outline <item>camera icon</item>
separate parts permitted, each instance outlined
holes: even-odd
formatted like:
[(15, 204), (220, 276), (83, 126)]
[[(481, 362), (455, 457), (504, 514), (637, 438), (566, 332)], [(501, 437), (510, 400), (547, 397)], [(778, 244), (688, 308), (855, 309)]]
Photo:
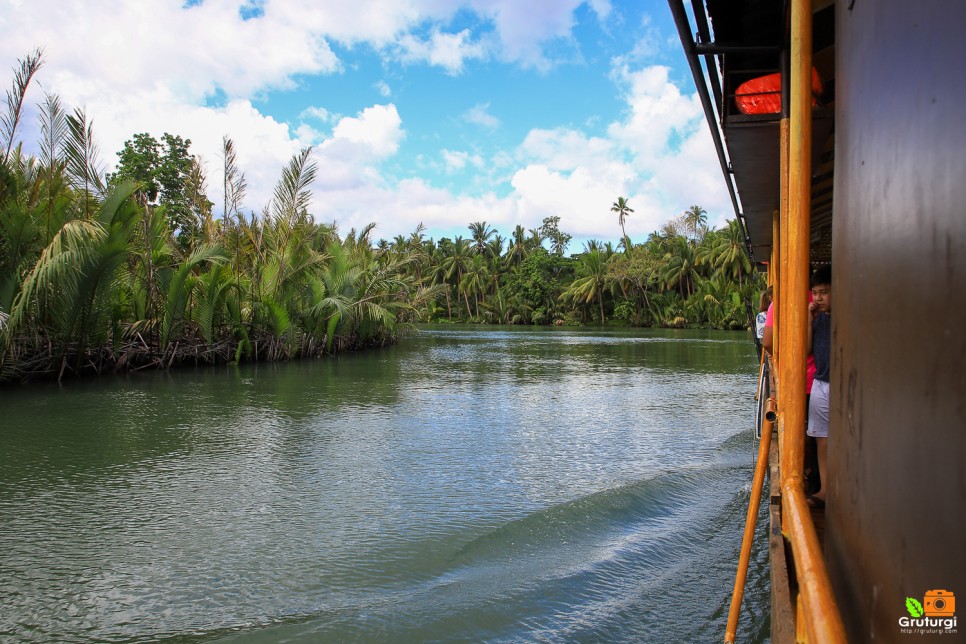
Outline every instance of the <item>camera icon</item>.
[(926, 616), (935, 617), (952, 617), (955, 613), (955, 597), (952, 592), (945, 590), (928, 590), (924, 596), (924, 612)]

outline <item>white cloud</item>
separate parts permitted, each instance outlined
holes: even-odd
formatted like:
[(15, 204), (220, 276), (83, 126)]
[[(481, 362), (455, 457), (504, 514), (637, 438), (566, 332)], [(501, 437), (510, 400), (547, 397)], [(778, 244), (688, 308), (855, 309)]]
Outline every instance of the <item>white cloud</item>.
[(385, 81), (381, 80), (375, 84), (375, 87), (382, 97), (387, 98), (392, 95), (392, 91), (389, 85)]
[(606, 169), (620, 153), (612, 141), (598, 137), (588, 137), (585, 133), (565, 128), (557, 128), (553, 130), (534, 129), (529, 132), (518, 151), (523, 157), (535, 160), (555, 170), (567, 170), (584, 165)]
[(425, 61), (432, 65), (444, 68), (448, 73), (456, 75), (462, 72), (465, 61), (469, 59), (477, 59), (485, 57), (486, 49), (483, 44), (472, 41), (469, 30), (464, 30), (453, 34), (441, 32), (438, 28), (434, 28), (428, 40), (423, 40), (414, 35), (406, 34), (400, 40), (400, 47), (403, 52), (403, 59), (411, 62), (416, 61)]
[(323, 107), (311, 106), (306, 108), (300, 113), (299, 117), (302, 121), (309, 119), (318, 120), (325, 124), (336, 117)]
[(654, 159), (655, 168), (661, 161), (662, 153), (668, 145), (675, 143), (674, 137), (691, 135), (698, 127), (707, 128), (697, 94), (689, 96), (682, 95), (678, 87), (668, 80), (668, 68), (661, 66), (647, 67), (638, 71), (630, 71), (625, 65), (614, 72), (617, 83), (630, 87), (626, 97), (630, 110), (629, 118), (621, 122), (612, 123), (607, 132), (614, 140), (627, 149), (633, 151), (645, 164), (648, 158)]
[(676, 34), (672, 34), (674, 40), (669, 42), (666, 37), (658, 28), (654, 26), (652, 18), (648, 13), (642, 17), (641, 27), (642, 33), (638, 34), (633, 41), (633, 45), (630, 51), (614, 59), (612, 63), (613, 69), (623, 69), (630, 64), (639, 64), (650, 59), (659, 54), (664, 50), (679, 47), (679, 41)]
[(401, 125), (401, 119), (394, 104), (373, 106), (365, 109), (356, 117), (346, 117), (341, 119), (333, 130), (333, 137), (322, 144), (322, 149), (328, 153), (365, 160), (375, 161), (395, 154), (404, 135)]
[(469, 165), (480, 169), (484, 164), (484, 160), (481, 156), (462, 151), (452, 151), (444, 148), (441, 153), (447, 172), (454, 172), (461, 171)]
[[(549, 68), (550, 62), (545, 57), (542, 45), (551, 40), (570, 37), (574, 21), (573, 12), (584, 0), (559, 0), (555, 2), (521, 2), (517, 0), (471, 0), (470, 4), (478, 12), (493, 21), (500, 43), (499, 57), (503, 60), (519, 62), (524, 65), (545, 69)], [(605, 7), (606, 3), (598, 2), (599, 7)]]
[[(491, 194), (478, 198), (461, 197), (433, 187), (421, 179), (407, 179), (394, 185), (360, 186), (344, 202), (367, 205), (350, 219), (357, 227), (369, 222), (364, 214), (380, 211), (378, 235), (389, 237), (411, 231), (421, 221), (434, 230), (451, 230), (461, 235), (468, 221), (485, 220), (506, 234), (518, 223), (528, 228), (537, 227), (545, 216), (561, 216), (561, 228), (574, 236), (573, 251), (587, 238), (616, 240), (620, 234), (618, 219), (609, 209), (618, 196), (625, 196), (635, 211), (627, 219), (626, 230), (637, 241), (695, 202), (709, 211), (710, 223), (720, 225), (732, 213), (697, 97), (685, 95), (669, 80), (665, 67), (634, 69), (620, 68), (614, 76), (620, 86), (627, 86), (625, 116), (606, 127), (606, 136), (590, 136), (575, 129), (531, 130), (512, 154), (500, 153), (482, 165), (509, 170), (510, 193), (503, 198)], [(453, 172), (468, 166), (473, 156), (465, 152), (443, 149), (440, 155)], [(486, 114), (486, 104), (475, 107), (475, 114)]]
[[(405, 179), (390, 187), (363, 183), (350, 188), (328, 191), (324, 198), (332, 210), (340, 213), (339, 219), (341, 232), (346, 232), (351, 228), (359, 229), (373, 222), (377, 223), (374, 238), (391, 238), (398, 234), (409, 234), (422, 222), (431, 231), (429, 236), (438, 239), (443, 236), (466, 235), (466, 227), (470, 221), (484, 220), (502, 230), (511, 229), (518, 216), (514, 201), (487, 194), (478, 197), (458, 196), (429, 184), (420, 178)], [(454, 218), (454, 212), (460, 215)]]
[(66, 3), (55, 0), (33, 0), (8, 9), (0, 51), (2, 61), (12, 60), (39, 46), (46, 48), (49, 66), (57, 69), (60, 75), (80, 79), (96, 78), (109, 87), (145, 90), (162, 85), (185, 101), (199, 101), (219, 89), (230, 97), (246, 96), (267, 89), (293, 86), (293, 74), (331, 73), (340, 67), (325, 38), (274, 10), (280, 3), (267, 3), (265, 17), (246, 21), (239, 16), (239, 2), (211, 1), (184, 9), (177, 3), (106, 1), (95, 3)]
[(490, 103), (476, 105), (463, 114), (463, 119), (468, 122), (482, 126), (491, 129), (497, 129), (500, 125), (500, 120), (488, 112)]

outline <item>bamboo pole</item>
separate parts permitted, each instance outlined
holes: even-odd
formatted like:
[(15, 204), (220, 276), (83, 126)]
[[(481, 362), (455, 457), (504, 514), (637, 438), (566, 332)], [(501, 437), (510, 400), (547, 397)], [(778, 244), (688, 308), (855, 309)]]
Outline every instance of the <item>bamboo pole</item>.
[[(785, 280), (788, 273), (788, 245), (787, 234), (789, 227), (787, 223), (789, 216), (789, 143), (790, 131), (788, 117), (783, 117), (780, 122), (780, 208), (774, 219), (773, 226), (777, 251), (776, 264), (778, 271), (775, 282), (775, 307), (773, 313), (773, 343), (775, 347), (775, 365), (776, 393), (779, 404), (778, 441), (780, 455), (785, 453), (784, 445), (785, 441), (784, 407), (789, 399), (782, 371), (782, 354), (787, 341), (784, 332), (788, 327), (785, 323), (787, 303)], [(782, 528), (785, 532), (784, 514), (782, 520)]]
[(785, 399), (783, 418), (785, 431), (784, 448), (781, 459), (783, 522), (791, 542), (808, 641), (826, 643), (845, 642), (845, 634), (804, 493), (803, 463), (805, 416), (804, 408), (806, 347), (808, 317), (805, 305), (808, 287), (810, 218), (812, 111), (811, 75), (812, 59), (812, 9), (810, 0), (791, 0), (791, 86), (789, 152), (789, 214), (787, 218), (787, 273), (783, 275), (785, 300), (782, 335), (785, 341), (781, 369)]
[(769, 453), (774, 422), (776, 418), (775, 410), (776, 406), (774, 398), (769, 398), (766, 402), (766, 411), (762, 420), (761, 437), (744, 532), (742, 544), (724, 641), (728, 644), (732, 644), (735, 640), (751, 551), (765, 474), (768, 468)]
[(804, 491), (801, 487), (783, 489), (783, 514), (788, 515), (788, 536), (792, 546), (796, 574), (799, 584), (799, 597), (803, 607), (800, 613), (804, 618), (804, 629), (808, 636), (807, 642), (835, 644), (847, 642), (839, 610), (832, 591), (819, 540), (813, 524)]
[[(777, 257), (778, 277), (775, 281), (774, 296), (778, 298), (777, 302), (786, 303), (782, 276), (788, 275), (787, 221), (789, 214), (789, 163), (790, 135), (789, 118), (782, 118), (780, 122), (780, 194), (779, 211), (774, 215), (773, 226), (773, 234), (777, 242)], [(780, 354), (781, 349), (777, 334), (780, 326), (781, 315), (776, 315), (775, 328), (776, 360), (780, 363), (781, 359)], [(779, 313), (780, 304), (775, 307), (775, 314)]]
[(792, 0), (791, 98), (790, 105), (788, 161), (788, 211), (781, 228), (786, 245), (782, 252), (784, 264), (780, 326), (781, 353), (779, 390), (784, 433), (781, 464), (783, 490), (790, 485), (804, 486), (803, 468), (805, 413), (804, 397), (806, 384), (807, 332), (808, 316), (806, 308), (809, 266), (811, 135), (811, 4), (806, 0)]

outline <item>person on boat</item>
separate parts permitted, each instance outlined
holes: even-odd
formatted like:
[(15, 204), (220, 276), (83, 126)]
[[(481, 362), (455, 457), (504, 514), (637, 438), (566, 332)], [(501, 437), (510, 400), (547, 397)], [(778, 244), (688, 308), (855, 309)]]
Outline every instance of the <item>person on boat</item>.
[[(763, 348), (770, 354), (772, 353), (774, 344), (774, 301), (768, 304), (761, 340)], [(815, 372), (815, 366), (813, 356), (809, 353), (806, 363), (806, 397), (810, 395)], [(808, 302), (810, 306), (813, 299), (811, 292), (808, 293)], [(771, 291), (771, 287), (769, 287), (769, 294)], [(808, 399), (806, 398), (806, 405)]]
[(767, 312), (772, 302), (773, 286), (768, 286), (766, 290), (761, 293), (759, 305), (759, 311), (755, 318), (756, 332), (756, 336), (760, 341), (763, 337), (767, 316)]
[[(805, 446), (805, 458), (804, 471), (806, 479), (806, 493), (811, 494), (819, 491), (820, 487), (818, 471), (816, 440), (807, 434)], [(772, 301), (767, 307), (766, 317), (761, 338), (761, 344), (765, 351), (771, 354), (774, 346), (774, 304)], [(813, 354), (809, 353), (806, 360), (806, 372), (805, 405), (808, 409), (816, 368)], [(808, 296), (809, 307), (814, 300), (810, 290)], [(771, 295), (772, 287), (768, 288), (769, 295)]]
[(809, 399), (807, 432), (809, 436), (815, 437), (820, 483), (818, 491), (809, 497), (809, 504), (818, 507), (824, 506), (826, 494), (827, 468), (827, 448), (829, 417), (829, 383), (831, 344), (831, 266), (824, 266), (814, 272), (810, 281), (812, 300), (809, 305), (809, 314), (811, 323), (808, 328), (808, 348), (815, 361), (815, 374)]

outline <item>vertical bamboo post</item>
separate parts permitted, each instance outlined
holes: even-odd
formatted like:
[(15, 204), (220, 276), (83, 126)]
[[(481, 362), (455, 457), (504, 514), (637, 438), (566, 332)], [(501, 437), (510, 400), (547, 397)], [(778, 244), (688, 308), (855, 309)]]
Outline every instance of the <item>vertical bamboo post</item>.
[(806, 374), (808, 312), (806, 307), (809, 275), (809, 248), (810, 226), (812, 100), (811, 82), (812, 13), (810, 0), (792, 0), (791, 87), (789, 134), (788, 215), (782, 226), (787, 243), (786, 271), (784, 277), (781, 337), (784, 341), (781, 363), (782, 382), (780, 388), (785, 400), (782, 406), (785, 426), (782, 466), (783, 490), (787, 483), (804, 486), (803, 469), (805, 410), (804, 402)]
[(789, 398), (782, 370), (782, 353), (787, 341), (783, 332), (788, 328), (784, 321), (786, 317), (787, 300), (786, 277), (788, 273), (788, 243), (787, 239), (789, 211), (788, 189), (789, 185), (789, 118), (783, 117), (780, 122), (780, 207), (774, 218), (773, 225), (774, 242), (773, 247), (776, 251), (776, 264), (778, 273), (774, 289), (775, 305), (773, 313), (773, 334), (777, 397), (779, 408), (778, 436), (779, 454), (784, 454), (785, 429), (784, 409)]
[(812, 0), (791, 0), (791, 84), (789, 150), (789, 214), (782, 227), (787, 229), (787, 272), (784, 277), (784, 344), (781, 371), (784, 382), (784, 449), (781, 460), (783, 522), (788, 529), (799, 583), (800, 618), (798, 632), (807, 634), (807, 642), (845, 642), (845, 634), (804, 493), (803, 464), (805, 421), (805, 368), (808, 318), (806, 303), (809, 273), (812, 107), (811, 77), (812, 57)]
[(765, 413), (762, 420), (761, 437), (752, 486), (743, 538), (724, 640), (726, 644), (732, 644), (735, 640), (750, 558), (751, 551), (766, 471), (768, 467), (769, 454), (774, 421), (776, 417), (774, 398), (769, 398), (765, 405)]

